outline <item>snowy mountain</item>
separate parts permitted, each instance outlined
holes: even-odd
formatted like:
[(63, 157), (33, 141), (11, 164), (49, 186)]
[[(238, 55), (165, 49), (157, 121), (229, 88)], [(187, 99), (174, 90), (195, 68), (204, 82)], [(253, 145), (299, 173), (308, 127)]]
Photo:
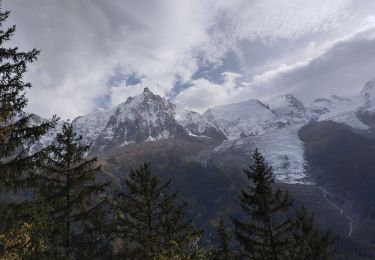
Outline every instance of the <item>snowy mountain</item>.
[(208, 109), (203, 115), (207, 121), (214, 125), (225, 134), (228, 139), (233, 140), (249, 136), (259, 136), (275, 130), (283, 128), (287, 126), (303, 123), (306, 123), (310, 120), (308, 114), (302, 102), (293, 96), (289, 94), (287, 95), (281, 96), (273, 100), (267, 105), (258, 100), (254, 99), (238, 103)]
[(228, 140), (215, 148), (217, 152), (235, 148), (250, 154), (254, 148), (258, 148), (263, 153), (274, 170), (275, 176), (278, 180), (289, 183), (311, 183), (306, 176), (303, 143), (299, 140), (298, 133), (299, 129), (310, 120), (309, 114), (301, 101), (291, 95), (286, 95), (275, 98), (267, 105), (257, 100), (249, 100), (244, 102), (222, 106), (207, 110), (204, 114), (208, 121), (215, 125), (227, 136)]
[(257, 100), (249, 100), (244, 102), (226, 105), (210, 109), (204, 113), (204, 117), (226, 135), (227, 138), (231, 140), (253, 135), (259, 135), (271, 130), (277, 128), (277, 119), (274, 113), (264, 104)]
[(109, 147), (119, 146), (123, 147), (129, 144), (140, 143), (172, 138), (185, 138), (190, 136), (200, 138), (213, 138), (221, 140), (226, 138), (214, 126), (204, 120), (202, 116), (195, 112), (186, 110), (159, 96), (154, 94), (146, 87), (140, 95), (133, 97), (129, 97), (125, 102), (110, 110), (91, 114), (78, 118), (73, 122), (79, 134), (83, 136), (86, 143), (90, 144), (93, 151), (99, 151)]
[[(216, 143), (216, 147), (206, 154), (221, 152), (230, 149), (236, 149), (247, 154), (251, 153), (251, 149), (259, 148), (273, 167), (278, 180), (289, 183), (311, 183), (305, 170), (306, 164), (304, 146), (298, 135), (299, 129), (310, 122), (315, 121), (332, 121), (345, 124), (357, 130), (368, 131), (375, 128), (375, 79), (365, 83), (363, 90), (357, 95), (349, 98), (334, 96), (317, 99), (307, 106), (295, 97), (289, 94), (272, 99), (267, 104), (255, 99), (248, 100), (243, 102), (210, 108), (202, 115), (196, 112), (187, 110), (166, 99), (154, 94), (147, 87), (140, 95), (133, 97), (129, 97), (126, 101), (107, 111), (100, 111), (76, 118), (73, 123), (78, 133), (83, 136), (83, 142), (90, 145), (92, 154), (107, 149), (126, 147), (131, 144), (138, 144), (156, 141), (169, 140), (210, 140)], [(40, 145), (45, 145), (52, 141), (61, 127), (61, 122), (55, 129), (42, 138)]]
[(366, 122), (369, 118), (374, 116), (375, 108), (375, 79), (372, 79), (365, 84), (361, 92), (357, 95), (350, 97), (341, 97), (333, 94), (330, 98), (320, 98), (312, 102), (308, 108), (313, 113), (314, 113), (317, 121), (326, 121), (330, 120), (336, 122), (345, 124), (357, 130), (368, 130), (372, 127)]
[(287, 94), (273, 99), (269, 103), (270, 108), (277, 114), (279, 118), (281, 118), (286, 121), (287, 124), (293, 124), (306, 123), (311, 120), (312, 116), (311, 112), (307, 110), (303, 103), (291, 94)]

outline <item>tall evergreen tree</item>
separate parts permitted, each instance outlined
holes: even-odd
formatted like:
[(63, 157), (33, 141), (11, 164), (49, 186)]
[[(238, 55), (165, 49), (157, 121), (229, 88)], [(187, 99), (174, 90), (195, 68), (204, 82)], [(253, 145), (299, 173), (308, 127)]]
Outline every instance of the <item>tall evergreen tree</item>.
[(234, 259), (232, 253), (231, 241), (231, 237), (226, 228), (224, 222), (223, 218), (221, 218), (219, 224), (217, 228), (217, 237), (218, 243), (216, 251), (214, 254), (214, 259), (217, 260), (230, 260)]
[(330, 231), (326, 231), (322, 236), (321, 232), (318, 229), (315, 223), (315, 219), (313, 215), (309, 215), (306, 208), (302, 207), (300, 211), (297, 214), (295, 224), (295, 229), (293, 233), (293, 252), (294, 258), (297, 258), (303, 260), (328, 259), (332, 259), (336, 252), (335, 241)]
[(81, 137), (76, 134), (71, 123), (64, 123), (61, 133), (57, 135), (56, 140), (50, 147), (50, 155), (46, 162), (41, 166), (39, 189), (39, 194), (42, 198), (49, 206), (49, 215), (53, 221), (53, 237), (49, 238), (53, 245), (52, 249), (56, 259), (92, 259), (101, 255), (105, 245), (104, 236), (105, 213), (108, 202), (107, 198), (104, 193), (108, 183), (98, 182), (97, 178), (100, 168), (96, 158), (85, 158), (89, 147), (81, 144)]
[(293, 217), (288, 217), (286, 213), (290, 208), (292, 203), (287, 194), (279, 189), (274, 187), (274, 181), (271, 167), (267, 166), (263, 156), (256, 150), (252, 156), (253, 161), (249, 168), (244, 171), (250, 181), (248, 190), (241, 190), (241, 206), (244, 211), (250, 218), (248, 222), (243, 222), (233, 217), (236, 237), (241, 246), (240, 250), (243, 257), (254, 259), (304, 259), (308, 260), (323, 259), (331, 259), (334, 255), (336, 250), (332, 234), (328, 231), (322, 235), (314, 223), (314, 217), (309, 215), (307, 211), (304, 207)]
[(194, 254), (197, 254), (196, 245), (200, 232), (193, 229), (191, 220), (185, 221), (185, 212), (186, 204), (179, 205), (177, 202), (177, 194), (170, 192), (170, 181), (164, 184), (160, 184), (159, 177), (151, 175), (149, 164), (146, 163), (136, 170), (131, 170), (129, 177), (126, 180), (126, 192), (118, 195), (115, 201), (115, 218), (116, 236), (122, 239), (123, 243), (123, 247), (119, 256), (128, 259), (188, 259), (192, 258)]
[[(27, 52), (20, 51), (17, 47), (7, 47), (15, 31), (16, 27), (4, 28), (4, 24), (10, 13), (0, 9), (0, 216), (0, 233), (4, 235), (23, 230), (25, 224), (30, 222), (32, 211), (31, 201), (25, 199), (21, 195), (17, 200), (13, 198), (16, 192), (23, 191), (32, 188), (35, 183), (35, 162), (41, 159), (45, 154), (43, 150), (30, 152), (30, 147), (44, 134), (55, 125), (56, 119), (49, 120), (38, 125), (32, 124), (32, 116), (23, 111), (27, 104), (27, 99), (25, 95), (25, 91), (33, 86), (29, 83), (24, 81), (23, 76), (27, 69), (28, 64), (34, 62), (37, 58), (39, 51), (35, 49)], [(14, 247), (23, 247), (22, 243)], [(12, 252), (4, 252), (7, 254)]]
[(21, 188), (26, 186), (30, 176), (24, 171), (32, 169), (33, 163), (42, 153), (42, 151), (30, 155), (29, 147), (36, 141), (54, 125), (55, 119), (47, 121), (39, 125), (30, 125), (31, 116), (22, 111), (27, 104), (27, 99), (25, 96), (25, 90), (33, 87), (30, 83), (24, 82), (23, 77), (27, 69), (27, 64), (36, 60), (39, 53), (37, 49), (27, 52), (19, 51), (17, 47), (10, 48), (4, 46), (11, 38), (15, 31), (15, 26), (9, 28), (4, 30), (4, 23), (9, 16), (9, 12), (0, 11), (0, 186), (1, 190), (8, 189), (12, 190)]
[(272, 168), (267, 165), (263, 157), (257, 149), (252, 156), (253, 162), (249, 169), (243, 170), (250, 181), (248, 188), (245, 190), (241, 190), (241, 206), (243, 210), (250, 218), (248, 222), (243, 222), (237, 218), (233, 218), (233, 223), (235, 227), (235, 231), (236, 237), (241, 246), (240, 250), (242, 255), (251, 259), (271, 259), (275, 260), (289, 258), (290, 250), (290, 235), (293, 228), (293, 219), (286, 217), (285, 213), (291, 205), (291, 201), (286, 193), (273, 187), (274, 182)]
[(0, 259), (36, 259), (40, 260), (47, 259), (55, 259), (54, 255), (50, 255), (48, 249), (54, 247), (47, 238), (51, 235), (52, 229), (52, 221), (47, 213), (48, 209), (43, 201), (36, 199), (32, 203), (32, 208), (29, 213), (30, 217), (28, 221), (23, 223), (22, 226), (13, 228), (8, 232), (4, 234), (0, 234), (0, 240), (3, 247), (3, 253), (0, 249)]

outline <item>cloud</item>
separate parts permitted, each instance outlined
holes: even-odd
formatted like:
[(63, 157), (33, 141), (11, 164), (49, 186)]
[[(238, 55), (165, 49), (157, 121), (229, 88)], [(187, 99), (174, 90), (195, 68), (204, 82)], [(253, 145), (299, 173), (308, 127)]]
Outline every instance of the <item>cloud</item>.
[[(173, 0), (154, 1), (78, 0), (3, 0), (4, 8), (13, 11), (9, 22), (17, 24), (18, 28), (14, 43), (24, 49), (36, 47), (42, 50), (40, 60), (31, 66), (27, 78), (34, 83), (34, 87), (28, 94), (30, 111), (46, 116), (57, 114), (65, 118), (70, 118), (90, 112), (96, 109), (110, 107), (141, 91), (145, 85), (162, 96), (168, 96), (172, 93), (176, 100), (198, 110), (247, 97), (265, 97), (273, 93), (270, 89), (283, 90), (288, 83), (293, 88), (305, 87), (310, 74), (299, 68), (300, 64), (316, 57), (317, 48), (351, 33), (356, 29), (372, 26), (375, 5), (366, 0), (361, 3), (347, 0), (306, 2), (301, 0), (288, 0), (284, 1), (266, 0), (247, 1), (243, 0), (204, 0), (177, 1)], [(232, 80), (225, 72), (230, 71), (243, 75)], [(133, 74), (142, 80), (134, 84), (130, 80)], [(121, 80), (121, 84), (114, 84), (112, 79)], [(267, 81), (266, 76), (276, 82)]]
[(191, 86), (184, 91), (183, 91), (173, 100), (176, 102), (190, 109), (200, 112), (204, 112), (205, 109), (211, 107), (228, 103), (231, 99), (232, 92), (236, 91), (237, 85), (237, 80), (240, 76), (239, 74), (227, 72), (222, 74), (222, 84), (217, 84), (203, 78), (196, 79), (191, 82)]
[(358, 94), (367, 80), (375, 76), (375, 28), (365, 30), (361, 30), (356, 33), (329, 43), (325, 46), (322, 46), (314, 51), (315, 56), (310, 56), (295, 63), (289, 65), (285, 64), (280, 64), (275, 68), (254, 76), (250, 82), (243, 81), (238, 81), (239, 76), (225, 79), (223, 84), (216, 84), (211, 81), (204, 79), (195, 80), (193, 85), (180, 93), (176, 98), (177, 101), (189, 107), (198, 111), (202, 111), (213, 106), (226, 104), (256, 98), (266, 101), (276, 96), (289, 93), (293, 94), (305, 102), (310, 102), (316, 98), (329, 96), (333, 94), (337, 94), (347, 96)]
[(327, 96), (332, 94), (347, 95), (353, 95), (358, 93), (362, 88), (364, 83), (375, 76), (375, 29), (369, 29), (369, 30), (353, 35), (345, 39), (337, 41), (329, 48), (319, 55), (305, 63), (298, 64), (281, 71), (267, 81), (269, 83), (264, 83), (263, 87), (269, 87), (274, 90), (280, 89), (284, 92), (289, 92), (293, 93), (303, 100), (308, 102), (315, 98), (322, 96)]

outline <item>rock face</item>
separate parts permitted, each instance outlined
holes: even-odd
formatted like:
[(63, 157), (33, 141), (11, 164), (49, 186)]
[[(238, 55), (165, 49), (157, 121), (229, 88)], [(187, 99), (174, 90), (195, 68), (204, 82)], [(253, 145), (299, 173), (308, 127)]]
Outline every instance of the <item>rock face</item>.
[(178, 137), (183, 135), (185, 130), (182, 126), (178, 124), (174, 118), (174, 108), (173, 104), (152, 93), (146, 88), (142, 94), (133, 98), (129, 97), (125, 103), (120, 104), (111, 116), (95, 142), (93, 148), (97, 150), (101, 150), (107, 146), (124, 146), (130, 143), (137, 143), (165, 139), (172, 137)]
[(130, 97), (123, 103), (109, 111), (90, 114), (76, 119), (74, 124), (78, 132), (85, 137), (85, 141), (92, 146), (92, 152), (97, 152), (110, 147), (123, 146), (130, 144), (146, 142), (172, 138), (187, 138), (191, 137), (202, 138), (212, 138), (218, 140), (222, 140), (226, 137), (213, 126), (205, 121), (201, 115), (195, 112), (186, 110), (177, 106), (171, 102), (154, 94), (147, 88), (139, 95), (134, 97)]
[(273, 111), (281, 118), (282, 118), (287, 121), (288, 124), (304, 123), (308, 122), (311, 118), (311, 114), (305, 107), (302, 102), (292, 95), (291, 94), (287, 94), (271, 101), (270, 106)]

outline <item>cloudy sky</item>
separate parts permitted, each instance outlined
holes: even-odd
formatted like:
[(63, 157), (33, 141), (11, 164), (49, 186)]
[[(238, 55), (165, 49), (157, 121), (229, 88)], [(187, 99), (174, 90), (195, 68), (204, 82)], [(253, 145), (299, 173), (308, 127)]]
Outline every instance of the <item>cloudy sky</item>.
[(29, 111), (48, 117), (53, 114), (66, 118), (71, 118), (97, 110), (106, 109), (125, 101), (127, 97), (139, 94), (146, 85), (154, 92), (200, 112), (209, 107), (255, 98), (265, 101), (277, 95), (291, 93), (307, 103), (317, 97), (334, 94), (351, 95), (359, 92), (365, 82), (375, 76), (375, 1), (359, 0), (282, 0), (139, 0), (135, 1), (105, 0), (3, 0), (3, 8), (12, 11), (9, 24), (17, 24), (17, 32), (12, 42), (24, 49), (37, 48), (42, 51), (38, 61), (30, 67), (27, 78), (35, 85), (29, 93)]

